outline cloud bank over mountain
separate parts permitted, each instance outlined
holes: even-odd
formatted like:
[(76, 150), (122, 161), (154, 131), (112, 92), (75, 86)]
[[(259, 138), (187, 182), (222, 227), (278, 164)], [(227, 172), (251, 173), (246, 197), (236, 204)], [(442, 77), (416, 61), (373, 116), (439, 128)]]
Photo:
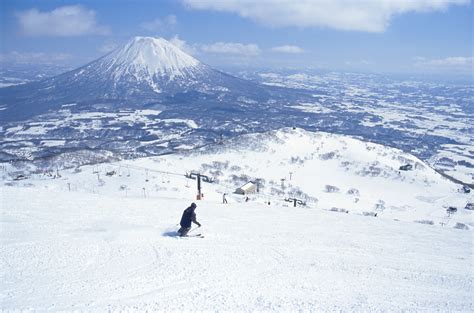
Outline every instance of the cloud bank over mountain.
[(391, 20), (395, 15), (413, 12), (421, 12), (445, 10), (451, 5), (463, 5), (468, 4), (469, 0), (420, 0), (416, 1), (396, 0), (371, 0), (361, 1), (355, 0), (351, 1), (343, 0), (321, 0), (317, 1), (309, 0), (290, 1), (282, 0), (278, 1), (268, 0), (255, 1), (251, 0), (226, 0), (222, 1), (204, 0), (182, 0), (189, 7), (195, 9), (236, 13), (241, 16), (272, 27), (279, 27), (294, 26), (303, 28), (310, 27), (324, 27), (341, 30), (373, 32), (382, 32), (386, 30)]

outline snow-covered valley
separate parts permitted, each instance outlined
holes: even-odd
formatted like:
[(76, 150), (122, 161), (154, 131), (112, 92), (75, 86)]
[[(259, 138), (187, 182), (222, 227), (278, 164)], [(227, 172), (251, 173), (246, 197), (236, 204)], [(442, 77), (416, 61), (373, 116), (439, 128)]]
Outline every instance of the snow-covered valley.
[[(444, 178), (419, 159), (401, 151), (345, 136), (287, 128), (277, 131), (242, 136), (186, 153), (91, 165), (54, 172), (45, 172), (38, 168), (31, 168), (28, 177), (16, 176), (15, 169), (6, 163), (2, 168), (1, 267), (3, 280), (0, 295), (3, 310), (84, 310), (88, 311), (151, 310), (335, 310), (354, 311), (421, 310), (472, 311), (473, 253), (472, 246), (472, 193), (463, 193), (456, 184)], [(182, 212), (192, 201), (197, 202), (198, 219), (204, 226), (196, 231), (206, 238), (178, 238), (174, 236)], [(211, 183), (202, 181), (203, 200), (196, 200), (196, 180), (185, 178), (192, 173), (206, 175)], [(259, 179), (259, 192), (242, 195), (232, 194), (237, 188)], [(293, 197), (306, 204), (293, 207)], [(412, 170), (402, 171), (399, 166), (412, 165)], [(223, 193), (227, 193), (228, 204), (222, 204)]]
[[(87, 154), (91, 160), (104, 160), (109, 154), (126, 159), (172, 153), (215, 143), (222, 137), (229, 138), (242, 134), (268, 131), (288, 127), (300, 127), (310, 131), (321, 131), (354, 136), (411, 153), (437, 169), (469, 186), (474, 187), (474, 130), (473, 93), (472, 82), (452, 84), (370, 74), (305, 70), (280, 70), (237, 73), (237, 77), (222, 72), (202, 63), (163, 38), (136, 37), (116, 50), (88, 64), (60, 75), (51, 69), (42, 75), (23, 76), (26, 84), (0, 88), (0, 162), (42, 162), (44, 167), (49, 167), (61, 154), (73, 152)], [(12, 71), (0, 71), (0, 80), (10, 81)]]

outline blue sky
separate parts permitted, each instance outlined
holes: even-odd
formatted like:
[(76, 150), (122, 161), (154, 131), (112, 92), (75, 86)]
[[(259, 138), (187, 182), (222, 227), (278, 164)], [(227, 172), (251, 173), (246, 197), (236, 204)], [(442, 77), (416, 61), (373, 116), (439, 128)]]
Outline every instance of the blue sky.
[(134, 36), (160, 36), (172, 41), (197, 58), (217, 68), (236, 67), (312, 67), (341, 70), (356, 70), (380, 72), (401, 72), (465, 74), (472, 73), (473, 59), (473, 4), (468, 0), (286, 0), (223, 0), (219, 1), (203, 0), (138, 0), (54, 1), (1, 0), (0, 4), (1, 24), (1, 60), (6, 62), (56, 63), (78, 65), (86, 63), (121, 45)]

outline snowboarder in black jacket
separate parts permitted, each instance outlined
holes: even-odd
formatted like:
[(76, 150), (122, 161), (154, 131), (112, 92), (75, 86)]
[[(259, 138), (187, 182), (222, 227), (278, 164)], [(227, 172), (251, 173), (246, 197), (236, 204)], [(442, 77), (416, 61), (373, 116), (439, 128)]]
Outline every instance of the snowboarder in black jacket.
[(184, 210), (180, 223), (181, 228), (178, 231), (179, 236), (186, 236), (189, 231), (190, 231), (192, 222), (198, 225), (198, 227), (201, 227), (201, 225), (196, 219), (196, 215), (195, 211), (196, 207), (197, 207), (195, 203), (192, 203), (191, 206)]

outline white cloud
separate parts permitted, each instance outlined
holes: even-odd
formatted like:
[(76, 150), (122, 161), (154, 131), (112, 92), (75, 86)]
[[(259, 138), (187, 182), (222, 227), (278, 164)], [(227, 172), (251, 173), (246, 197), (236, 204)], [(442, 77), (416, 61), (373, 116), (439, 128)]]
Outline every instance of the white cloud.
[(33, 52), (23, 52), (13, 51), (5, 54), (0, 54), (0, 61), (3, 62), (22, 64), (49, 64), (66, 63), (74, 58), (71, 54), (63, 53), (55, 53)]
[(105, 54), (106, 53), (108, 53), (114, 50), (118, 47), (118, 44), (114, 42), (105, 42), (105, 43), (101, 45), (98, 49), (98, 51)]
[(153, 32), (158, 32), (174, 28), (177, 24), (177, 19), (175, 15), (169, 15), (163, 18), (155, 18), (154, 20), (140, 24), (140, 27), (145, 30)]
[(392, 17), (397, 14), (412, 12), (420, 12), (444, 10), (451, 5), (458, 5), (469, 4), (470, 0), (257, 0), (182, 0), (184, 4), (191, 8), (205, 10), (211, 10), (236, 13), (243, 17), (252, 19), (266, 25), (276, 27), (294, 26), (301, 27), (325, 27), (343, 30), (377, 32), (383, 32), (388, 26)]
[(187, 42), (183, 40), (178, 37), (178, 35), (176, 35), (169, 39), (168, 41), (180, 49), (187, 53), (192, 55), (196, 54), (196, 50), (195, 46), (192, 46), (186, 43)]
[(282, 45), (284, 46), (279, 46), (271, 48), (272, 51), (281, 53), (296, 54), (300, 54), (305, 52), (305, 50), (297, 46), (291, 45)]
[(230, 42), (218, 42), (208, 45), (202, 45), (201, 50), (208, 53), (225, 54), (235, 55), (250, 56), (254, 56), (260, 54), (261, 51), (257, 44), (252, 44), (232, 43)]
[(452, 69), (463, 70), (472, 70), (474, 65), (474, 57), (467, 57), (458, 56), (454, 57), (450, 57), (435, 59), (430, 59), (422, 57), (418, 57), (414, 58), (414, 64), (416, 67), (428, 69), (439, 70), (448, 70)]
[(51, 11), (42, 12), (36, 9), (32, 9), (20, 12), (16, 14), (20, 27), (22, 33), (30, 36), (77, 36), (89, 34), (94, 34), (103, 35), (109, 33), (108, 28), (97, 24), (95, 11), (87, 9), (79, 5), (74, 5), (70, 6), (65, 6), (57, 8)]

